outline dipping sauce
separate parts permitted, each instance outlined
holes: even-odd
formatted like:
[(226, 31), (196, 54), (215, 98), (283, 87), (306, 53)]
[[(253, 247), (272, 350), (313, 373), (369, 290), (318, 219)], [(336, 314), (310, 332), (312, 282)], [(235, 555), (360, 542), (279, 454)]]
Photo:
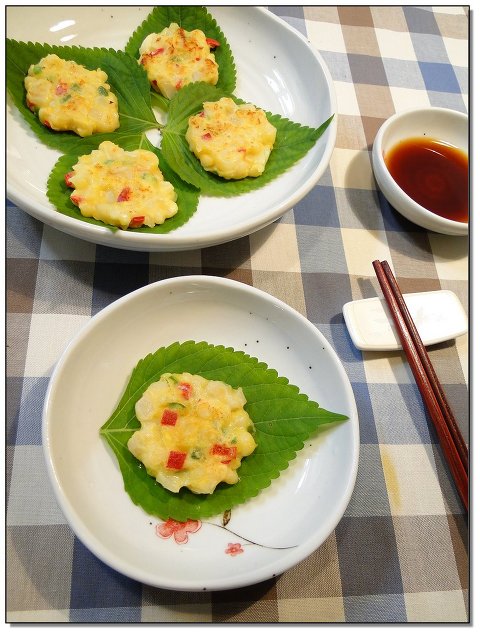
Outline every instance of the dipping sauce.
[(468, 157), (463, 151), (451, 145), (435, 139), (426, 137), (416, 137), (403, 140), (390, 149), (385, 156), (385, 162), (388, 169), (393, 178), (406, 194), (416, 202), (433, 213), (450, 220), (468, 223)]

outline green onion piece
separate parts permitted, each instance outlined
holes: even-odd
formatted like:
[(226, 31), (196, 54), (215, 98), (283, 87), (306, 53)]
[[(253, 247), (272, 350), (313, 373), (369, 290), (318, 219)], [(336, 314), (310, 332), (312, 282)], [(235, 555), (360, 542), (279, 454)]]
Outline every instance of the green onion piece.
[(97, 90), (98, 94), (102, 95), (103, 96), (108, 96), (109, 93), (108, 92), (104, 86), (99, 86)]
[(173, 403), (168, 403), (167, 406), (170, 409), (177, 410), (181, 409), (185, 409), (185, 405), (182, 404), (177, 402), (171, 402)]

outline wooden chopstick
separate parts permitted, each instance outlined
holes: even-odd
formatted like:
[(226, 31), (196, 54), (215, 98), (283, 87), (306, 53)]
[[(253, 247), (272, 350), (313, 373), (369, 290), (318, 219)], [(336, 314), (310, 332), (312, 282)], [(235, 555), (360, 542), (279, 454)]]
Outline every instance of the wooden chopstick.
[(442, 410), (445, 419), (455, 443), (466, 472), (468, 473), (468, 451), (454, 415), (451, 410), (446, 396), (430, 360), (429, 356), (420, 336), (395, 278), (388, 263), (384, 260), (382, 267), (393, 291), (399, 307), (408, 329), (425, 369), (438, 402)]
[(432, 365), (395, 279), (387, 262), (376, 260), (372, 263), (383, 293), (389, 308), (404, 351), (426, 407), (434, 424), (446, 460), (464, 506), (468, 511), (468, 452), (464, 441)]

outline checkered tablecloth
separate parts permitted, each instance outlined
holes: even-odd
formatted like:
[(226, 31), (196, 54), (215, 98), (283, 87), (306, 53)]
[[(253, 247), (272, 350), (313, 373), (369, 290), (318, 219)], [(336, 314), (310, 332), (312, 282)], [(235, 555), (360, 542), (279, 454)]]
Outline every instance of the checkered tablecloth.
[[(404, 292), (451, 289), (468, 310), (468, 238), (454, 238), (428, 232), (410, 223), (392, 209), (374, 185), (369, 152), (376, 132), (387, 116), (414, 106), (440, 106), (468, 111), (469, 7), (308, 6), (270, 8), (305, 35), (322, 54), (333, 78), (338, 100), (338, 136), (329, 168), (311, 193), (277, 222), (259, 232), (226, 245), (178, 254), (127, 252), (89, 244), (46, 227), (7, 201), (7, 382), (6, 619), (10, 622), (56, 621), (85, 622), (462, 622), (469, 621), (469, 525), (403, 353), (362, 353), (353, 346), (342, 317), (342, 307), (347, 301), (380, 294), (371, 261), (388, 259)], [(102, 308), (136, 288), (161, 279), (197, 273), (229, 277), (253, 285), (285, 301), (314, 323), (335, 348), (352, 384), (359, 413), (361, 447), (358, 476), (352, 499), (337, 528), (316, 552), (278, 578), (237, 590), (187, 594), (146, 586), (125, 577), (103, 564), (74, 536), (57, 505), (46, 472), (41, 443), (41, 414), (46, 388), (55, 363), (78, 329)], [(431, 358), (467, 440), (469, 426), (468, 337), (431, 347)]]

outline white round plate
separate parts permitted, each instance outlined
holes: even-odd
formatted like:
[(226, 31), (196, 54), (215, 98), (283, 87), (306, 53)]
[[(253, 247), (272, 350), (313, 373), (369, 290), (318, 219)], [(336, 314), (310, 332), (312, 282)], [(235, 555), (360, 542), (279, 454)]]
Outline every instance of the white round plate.
[[(145, 584), (178, 590), (207, 591), (246, 586), (278, 575), (316, 550), (336, 527), (349, 501), (356, 477), (359, 451), (358, 417), (351, 386), (337, 355), (316, 327), (289, 306), (265, 293), (238, 282), (207, 276), (186, 276), (150, 284), (111, 304), (91, 319), (66, 350), (55, 369), (48, 388), (43, 412), (43, 442), (49, 475), (63, 513), (80, 540), (105, 563), (124, 574)], [(165, 538), (157, 532), (166, 524), (134, 505), (125, 491), (117, 460), (98, 432), (115, 408), (135, 364), (147, 354), (176, 341), (205, 341), (247, 352), (276, 370), (322, 407), (348, 416), (349, 420), (330, 426), (310, 439), (284, 472), (256, 497), (232, 509), (231, 521), (223, 527), (221, 517), (209, 518)]]
[[(146, 251), (176, 251), (201, 248), (226, 242), (249, 234), (271, 223), (290, 209), (311, 190), (327, 168), (335, 142), (337, 124), (335, 116), (323, 135), (306, 156), (284, 174), (257, 191), (231, 198), (201, 197), (196, 213), (185, 225), (165, 235), (145, 234), (112, 230), (79, 221), (57, 212), (46, 197), (47, 178), (60, 153), (44, 146), (38, 141), (9, 98), (7, 104), (7, 195), (16, 205), (43, 222), (69, 234), (99, 244), (126, 249)], [(322, 58), (303, 36), (283, 21), (265, 9), (256, 7), (212, 7), (208, 9), (215, 18), (230, 44), (237, 68), (237, 96), (267, 110), (308, 126), (317, 127), (336, 112), (336, 101), (332, 78)], [(54, 7), (29, 7), (7, 7), (6, 31), (8, 37), (22, 41), (37, 41), (60, 45), (102, 46), (123, 49), (133, 31), (150, 12), (151, 7)]]

